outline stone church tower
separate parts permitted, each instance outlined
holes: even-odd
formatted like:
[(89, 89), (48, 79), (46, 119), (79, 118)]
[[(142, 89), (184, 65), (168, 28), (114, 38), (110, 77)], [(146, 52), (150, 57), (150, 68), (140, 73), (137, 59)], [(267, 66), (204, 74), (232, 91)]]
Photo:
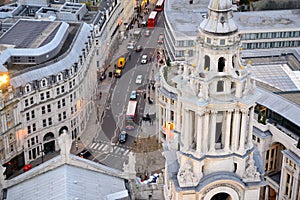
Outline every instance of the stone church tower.
[(159, 132), (165, 139), (164, 154), (166, 158), (165, 189), (165, 199), (238, 200), (259, 200), (260, 188), (264, 183), (262, 162), (261, 157), (252, 143), (252, 124), (255, 102), (257, 98), (255, 91), (255, 82), (251, 79), (250, 72), (251, 62), (245, 63), (240, 57), (240, 36), (238, 32), (238, 28), (233, 20), (230, 0), (211, 0), (208, 7), (208, 14), (200, 25), (196, 47), (196, 54), (194, 59), (178, 66), (177, 75), (170, 80), (166, 80), (162, 69), (158, 89)]

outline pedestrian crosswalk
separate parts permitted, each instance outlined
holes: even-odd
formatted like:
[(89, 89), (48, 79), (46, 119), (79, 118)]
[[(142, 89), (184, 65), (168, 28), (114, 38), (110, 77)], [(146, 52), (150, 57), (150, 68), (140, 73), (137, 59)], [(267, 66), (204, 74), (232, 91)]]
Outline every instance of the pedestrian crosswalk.
[(125, 146), (120, 146), (112, 144), (106, 143), (93, 142), (90, 146), (89, 149), (91, 149), (95, 151), (104, 152), (102, 153), (116, 154), (124, 156), (128, 156), (128, 155), (130, 152), (130, 148)]

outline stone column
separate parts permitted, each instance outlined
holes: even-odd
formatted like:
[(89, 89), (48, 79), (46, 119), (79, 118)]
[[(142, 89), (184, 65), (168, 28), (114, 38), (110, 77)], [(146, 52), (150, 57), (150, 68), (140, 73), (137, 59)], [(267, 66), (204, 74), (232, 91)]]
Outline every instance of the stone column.
[(239, 151), (244, 152), (245, 143), (245, 139), (247, 132), (247, 126), (246, 128), (247, 122), (247, 117), (248, 111), (247, 109), (243, 109), (242, 111), (241, 109), (242, 115), (240, 132)]
[(182, 124), (181, 119), (181, 114), (182, 112), (181, 107), (181, 103), (179, 100), (177, 103), (177, 109), (176, 124), (175, 122), (176, 126), (175, 125), (176, 130), (177, 130), (181, 132), (181, 122)]
[(228, 110), (226, 116), (227, 114), (226, 119), (226, 125), (225, 140), (224, 148), (227, 152), (229, 150), (230, 142), (231, 127), (232, 115), (233, 110)]
[(269, 200), (269, 186), (267, 185), (265, 189), (265, 200)]
[(248, 130), (247, 141), (247, 145), (250, 149), (251, 148), (253, 147), (252, 138), (253, 127), (254, 113), (254, 107), (253, 105), (250, 109), (249, 123)]
[(215, 151), (215, 138), (216, 132), (215, 134), (216, 130), (216, 117), (217, 111), (211, 111), (211, 118), (209, 136), (210, 134), (210, 140), (209, 151)]
[(203, 139), (201, 144), (203, 153), (206, 153), (208, 149), (208, 135), (209, 131), (208, 133), (209, 125), (209, 115), (210, 117), (209, 111), (206, 111), (205, 115), (204, 116), (204, 122), (203, 127), (204, 125), (203, 132)]
[(233, 134), (232, 141), (232, 148), (230, 148), (234, 151), (236, 151), (238, 148), (239, 135), (240, 125), (240, 116), (239, 109), (235, 109), (233, 117), (233, 125), (232, 129), (233, 127), (232, 134)]
[(188, 110), (184, 109), (183, 115), (183, 119), (184, 123), (183, 126), (183, 133), (182, 131), (183, 137), (183, 146), (185, 150), (187, 150), (190, 144), (189, 143), (189, 130), (188, 132), (189, 128), (189, 115)]
[(197, 143), (196, 147), (197, 147), (196, 151), (201, 154), (202, 152), (202, 143), (203, 127), (203, 114), (201, 113), (199, 114), (197, 114), (197, 131), (196, 129), (197, 137)]

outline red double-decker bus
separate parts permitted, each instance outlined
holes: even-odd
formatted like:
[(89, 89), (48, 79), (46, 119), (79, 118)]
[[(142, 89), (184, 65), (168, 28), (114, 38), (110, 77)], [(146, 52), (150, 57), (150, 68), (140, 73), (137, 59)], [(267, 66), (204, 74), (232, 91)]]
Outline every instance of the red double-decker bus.
[(130, 100), (128, 103), (127, 111), (125, 117), (125, 129), (128, 130), (132, 130), (136, 127), (135, 126), (137, 114), (137, 101), (135, 100)]
[(157, 16), (158, 16), (156, 11), (152, 11), (149, 16), (148, 19), (148, 28), (155, 28), (155, 27), (157, 20)]
[(154, 9), (156, 11), (161, 12), (163, 9), (164, 4), (164, 0), (158, 0), (158, 1), (155, 6)]

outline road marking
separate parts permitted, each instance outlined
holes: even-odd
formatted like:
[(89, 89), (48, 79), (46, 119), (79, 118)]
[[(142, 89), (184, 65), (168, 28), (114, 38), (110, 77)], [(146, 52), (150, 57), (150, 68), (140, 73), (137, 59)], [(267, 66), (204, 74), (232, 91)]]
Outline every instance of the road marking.
[(93, 144), (89, 147), (92, 149), (93, 149), (96, 144), (99, 144), (97, 143), (91, 143)]

